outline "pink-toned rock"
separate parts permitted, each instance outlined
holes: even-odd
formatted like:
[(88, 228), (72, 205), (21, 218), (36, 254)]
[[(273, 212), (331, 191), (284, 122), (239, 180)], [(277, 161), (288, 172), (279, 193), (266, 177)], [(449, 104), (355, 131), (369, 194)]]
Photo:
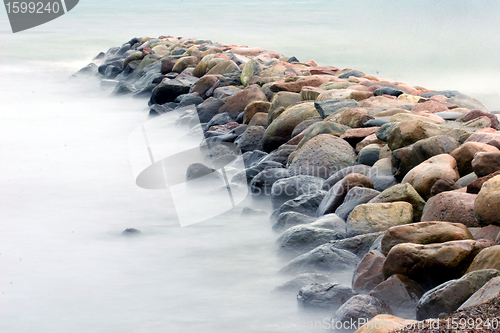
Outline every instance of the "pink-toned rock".
[(268, 102), (266, 95), (258, 88), (253, 86), (238, 92), (229, 98), (225, 104), (219, 109), (219, 113), (228, 112), (232, 117), (236, 118), (240, 113), (244, 111), (248, 104), (255, 101), (261, 101)]
[(500, 149), (500, 132), (494, 131), (496, 130), (489, 128), (491, 129), (484, 129), (477, 131), (470, 136), (469, 137), (465, 142), (465, 143), (470, 142), (479, 142), (488, 144), (496, 147)]
[(310, 70), (310, 74), (313, 75), (336, 75), (339, 70), (338, 68), (334, 67), (315, 67), (311, 69)]
[[(367, 137), (373, 135), (375, 135), (375, 139), (377, 139), (375, 134), (374, 134), (379, 127), (371, 127), (369, 128), (356, 128), (348, 129), (342, 134), (341, 138), (345, 140), (351, 144), (354, 147), (361, 141)], [(365, 144), (367, 145), (373, 143), (379, 143), (378, 141), (376, 142), (372, 142)]]
[(430, 158), (409, 171), (402, 180), (402, 184), (407, 183), (411, 184), (420, 195), (426, 200), (430, 197), (431, 189), (435, 182), (440, 179), (448, 179), (456, 182), (460, 177), (457, 169), (456, 160), (451, 156), (447, 154), (440, 154)]
[(303, 63), (312, 67), (316, 67), (319, 65), (312, 59), (308, 60)]
[(483, 184), (490, 179), (496, 176), (500, 175), (500, 171), (498, 171), (477, 179), (473, 181), (469, 184), (467, 186), (467, 193), (478, 194), (481, 189)]
[[(373, 92), (367, 91), (354, 91), (350, 94), (349, 98), (354, 100), (359, 101), (367, 99), (374, 96)], [(351, 89), (354, 87), (350, 87)]]
[(381, 107), (392, 108), (405, 108), (415, 106), (415, 103), (395, 98), (391, 98), (385, 95), (383, 96), (374, 96), (362, 101), (357, 105), (360, 107), (370, 107), (377, 108)]
[(472, 228), (470, 231), (476, 240), (483, 239), (489, 240), (495, 242), (500, 232), (500, 226), (492, 225), (488, 225), (488, 226), (480, 228)]
[(353, 108), (345, 110), (336, 117), (335, 121), (341, 124), (348, 126), (352, 128), (358, 128), (363, 127), (364, 123), (373, 118), (373, 117), (369, 115), (366, 108)]
[(198, 93), (201, 97), (205, 97), (206, 92), (211, 89), (218, 80), (219, 80), (219, 76), (217, 75), (206, 75), (202, 77), (190, 88), (190, 93)]
[(270, 90), (274, 92), (285, 91), (300, 93), (304, 86), (318, 87), (324, 83), (329, 81), (328, 77), (314, 76), (312, 77), (306, 77), (302, 79), (292, 82), (279, 81), (274, 83), (270, 86)]
[(414, 112), (421, 112), (434, 113), (448, 111), (449, 109), (447, 105), (441, 102), (439, 102), (434, 100), (430, 100), (423, 103), (420, 103), (411, 110)]
[[(372, 144), (384, 144), (384, 142), (380, 140), (376, 137), (376, 134), (370, 134), (357, 143), (355, 146), (356, 151), (358, 152), (365, 147)], [(377, 129), (380, 127), (375, 127), (373, 128)], [(347, 139), (345, 140), (349, 142), (349, 139)]]
[[(457, 163), (458, 170), (461, 176), (464, 176), (474, 171), (471, 163), (474, 158), (474, 154), (481, 152), (496, 152), (500, 153), (500, 150), (497, 148), (488, 144), (479, 142), (467, 142), (462, 145), (449, 154), (454, 157)], [(480, 177), (484, 175), (478, 176)]]
[(478, 152), (474, 157), (471, 163), (474, 173), (479, 177), (483, 177), (498, 171), (500, 171), (500, 150), (484, 152)]
[(496, 115), (480, 110), (475, 109), (468, 112), (461, 117), (456, 120), (458, 121), (462, 121), (466, 122), (482, 117), (487, 117), (490, 119), (491, 123), (491, 127), (497, 130), (500, 130), (500, 123)]
[(444, 122), (444, 119), (441, 117), (431, 113), (425, 112), (416, 112), (413, 114), (421, 116), (428, 118), (437, 122), (437, 123)]
[(268, 50), (269, 51), (264, 51), (259, 54), (260, 55), (266, 55), (270, 57), (271, 58), (278, 59), (282, 56), (277, 52)]
[(383, 262), (384, 264), (385, 256), (377, 251), (370, 251), (365, 255), (356, 268), (353, 275), (352, 284), (353, 290), (359, 293), (367, 293), (369, 292), (380, 283), (384, 281), (384, 276), (382, 272)]
[(410, 111), (404, 109), (398, 108), (391, 108), (391, 109), (379, 112), (380, 113), (375, 114), (375, 117), (383, 117), (388, 116), (388, 117), (392, 116), (396, 114), (403, 113), (410, 113)]
[(474, 211), (474, 206), (476, 195), (474, 194), (449, 191), (447, 192), (443, 192), (436, 195), (428, 200), (424, 208), (421, 221), (442, 221), (460, 223), (468, 227), (478, 227), (479, 225), (475, 218)]
[(231, 54), (232, 53), (238, 54), (246, 56), (255, 56), (264, 51), (262, 48), (254, 47), (256, 48), (237, 47), (235, 47), (230, 50)]

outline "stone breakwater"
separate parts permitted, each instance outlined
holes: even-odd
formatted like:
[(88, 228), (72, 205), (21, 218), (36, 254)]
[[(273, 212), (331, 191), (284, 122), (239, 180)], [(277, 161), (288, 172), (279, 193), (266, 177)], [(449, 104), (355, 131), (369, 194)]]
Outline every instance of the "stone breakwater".
[[(455, 91), (436, 91), (372, 76), (356, 70), (317, 65), (314, 60), (300, 61), (273, 51), (201, 40), (162, 36), (158, 38), (135, 38), (96, 57), (93, 62), (74, 75), (99, 75), (103, 84), (114, 87), (113, 94), (149, 98), (149, 117), (155, 117), (190, 105), (179, 121), (192, 125), (191, 130), (204, 132), (204, 144), (221, 145), (216, 157), (230, 164), (238, 155), (229, 145), (237, 147), (241, 152), (246, 170), (230, 179), (231, 186), (248, 186), (252, 194), (270, 197), (274, 211), (271, 216), (272, 228), (279, 233), (276, 252), (288, 262), (279, 272), (290, 275), (290, 281), (276, 288), (275, 293), (292, 293), (296, 295), (299, 307), (330, 312), (333, 323), (362, 318), (368, 320), (380, 315), (421, 320), (447, 316), (460, 308), (476, 306), (495, 297), (500, 291), (500, 159), (500, 125), (498, 116), (477, 100)], [(192, 179), (213, 171), (208, 166), (196, 165), (187, 169), (186, 179)], [(350, 284), (339, 284), (335, 278), (342, 274), (349, 276)]]

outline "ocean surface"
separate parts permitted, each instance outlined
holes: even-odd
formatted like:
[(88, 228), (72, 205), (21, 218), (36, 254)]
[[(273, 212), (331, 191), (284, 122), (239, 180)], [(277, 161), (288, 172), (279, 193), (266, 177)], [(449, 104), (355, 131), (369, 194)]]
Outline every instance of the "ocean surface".
[[(262, 218), (242, 218), (239, 213), (244, 205), (267, 208), (265, 203), (249, 200), (233, 211), (200, 224), (180, 228), (169, 193), (159, 190), (148, 190), (136, 187), (132, 173), (128, 142), (129, 134), (147, 119), (147, 100), (113, 97), (94, 80), (70, 80), (70, 75), (85, 65), (101, 51), (120, 45), (134, 37), (168, 35), (208, 39), (226, 43), (262, 47), (304, 60), (313, 59), (319, 64), (362, 70), (368, 74), (434, 89), (453, 89), (479, 99), (491, 110), (500, 110), (500, 46), (498, 42), (500, 3), (496, 1), (229, 1), (109, 1), (83, 0), (70, 12), (50, 23), (12, 35), (5, 10), (0, 12), (0, 332), (309, 332), (305, 320), (328, 318), (328, 314), (305, 314), (299, 310), (293, 297), (278, 297), (269, 291), (287, 280), (277, 273), (284, 263), (275, 255), (277, 234), (273, 233), (269, 222)], [(125, 228), (137, 228), (143, 233), (137, 237), (125, 237), (120, 234)]]

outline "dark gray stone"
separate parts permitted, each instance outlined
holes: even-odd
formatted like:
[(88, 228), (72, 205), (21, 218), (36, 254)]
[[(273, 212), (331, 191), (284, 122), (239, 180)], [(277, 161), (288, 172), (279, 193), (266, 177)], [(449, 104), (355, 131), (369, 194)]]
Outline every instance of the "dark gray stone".
[(417, 307), (417, 320), (424, 320), (430, 318), (438, 318), (442, 313), (447, 314), (451, 314), (456, 310), (470, 297), (491, 279), (500, 275), (500, 271), (493, 269), (486, 269), (471, 272), (456, 280), (450, 280), (430, 290), (423, 295), (420, 300)]
[(278, 232), (282, 232), (291, 227), (304, 224), (309, 224), (317, 220), (316, 218), (297, 212), (289, 211), (280, 214), (277, 219), (277, 220), (273, 225), (272, 229)]
[(402, 94), (403, 94), (403, 91), (395, 89), (388, 87), (383, 87), (375, 90), (374, 93), (375, 96), (388, 95), (397, 97)]
[(327, 243), (332, 240), (336, 240), (345, 238), (345, 222), (344, 227), (340, 226), (335, 230), (319, 228), (313, 227), (309, 225), (300, 225), (289, 228), (278, 238), (278, 254), (283, 257), (289, 258), (293, 258), (309, 251), (320, 245)]
[(226, 103), (222, 100), (211, 97), (207, 99), (202, 103), (197, 106), (197, 110), (200, 122), (201, 123), (208, 123), (216, 114), (217, 116), (219, 109)]
[(293, 199), (305, 193), (315, 192), (322, 189), (323, 185), (324, 179), (319, 177), (309, 176), (296, 176), (282, 179), (281, 179), (273, 184), (271, 192), (271, 199), (274, 210), (275, 209), (279, 208), (282, 204), (289, 200)]
[(293, 199), (289, 200), (284, 203), (272, 213), (271, 218), (272, 220), (276, 220), (281, 213), (289, 211), (293, 211), (302, 213), (309, 216), (314, 216), (317, 210), (319, 205), (327, 193), (324, 191), (317, 191), (315, 192), (305, 193)]
[(261, 172), (255, 176), (252, 180), (250, 184), (250, 188), (251, 192), (255, 195), (264, 195), (269, 196), (271, 193), (271, 189), (273, 184), (280, 179), (285, 178), (289, 176), (287, 169), (283, 168), (274, 168), (272, 169), (268, 169)]
[(376, 196), (380, 194), (380, 192), (373, 189), (366, 188), (360, 187), (355, 187), (350, 189), (345, 198), (342, 204), (336, 209), (335, 214), (344, 219), (345, 221), (351, 212), (357, 205), (367, 203)]
[(343, 286), (337, 283), (331, 283), (317, 284), (317, 283), (302, 287), (299, 291), (297, 297), (298, 305), (303, 308), (312, 309), (326, 309), (335, 311), (339, 309), (347, 300), (356, 295), (356, 293), (351, 288)]
[(355, 100), (349, 99), (351, 100), (345, 100), (343, 99), (341, 100), (319, 101), (315, 102), (314, 105), (321, 117), (324, 119), (330, 115), (335, 113), (339, 110), (345, 107), (353, 108), (357, 106), (358, 104)]
[(368, 166), (364, 165), (353, 165), (355, 166), (350, 166), (342, 169), (337, 172), (331, 176), (324, 182), (323, 186), (323, 190), (327, 191), (331, 189), (335, 184), (341, 180), (346, 176), (351, 173), (356, 173), (361, 174), (366, 176), (369, 172), (372, 169)]
[(332, 279), (326, 275), (314, 273), (303, 273), (305, 274), (300, 274), (296, 276), (292, 279), (281, 285), (273, 289), (273, 292), (293, 293), (295, 297), (301, 288), (313, 284), (320, 284), (332, 282)]
[(279, 273), (289, 274), (310, 273), (314, 273), (337, 274), (344, 271), (354, 271), (355, 268), (360, 260), (355, 254), (346, 250), (328, 247), (324, 245), (322, 245), (292, 260), (281, 269)]
[(351, 298), (338, 309), (332, 318), (333, 322), (350, 322), (352, 321), (357, 322), (361, 318), (366, 320), (370, 320), (374, 317), (380, 314), (392, 314), (391, 309), (386, 304), (374, 297), (367, 295), (356, 295)]
[(389, 123), (383, 124), (377, 131), (376, 133), (375, 133), (378, 139), (382, 141), (387, 142), (388, 137), (392, 130), (397, 127), (400, 123), (398, 122), (391, 122)]

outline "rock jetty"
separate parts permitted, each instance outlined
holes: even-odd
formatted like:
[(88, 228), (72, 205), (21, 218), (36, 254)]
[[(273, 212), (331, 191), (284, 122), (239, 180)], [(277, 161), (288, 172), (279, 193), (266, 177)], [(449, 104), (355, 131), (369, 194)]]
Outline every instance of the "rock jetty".
[[(104, 85), (113, 87), (113, 94), (147, 98), (150, 118), (192, 105), (197, 112), (184, 114), (181, 121), (201, 127), (207, 141), (214, 143), (231, 143), (240, 148), (246, 169), (244, 174), (233, 178), (232, 182), (243, 181), (253, 195), (268, 196), (274, 210), (271, 216), (272, 229), (278, 233), (277, 254), (287, 261), (280, 273), (290, 275), (290, 281), (274, 291), (296, 294), (300, 308), (330, 309), (332, 324), (361, 319), (385, 318), (389, 321), (411, 323), (432, 318), (464, 317), (468, 312), (472, 317), (492, 320), (499, 317), (498, 302), (500, 267), (500, 151), (500, 125), (498, 112), (492, 112), (477, 100), (453, 90), (437, 91), (373, 76), (356, 70), (319, 65), (313, 60), (304, 61), (262, 48), (223, 44), (205, 40), (162, 36), (134, 38), (120, 46), (99, 54), (91, 63), (74, 75), (97, 75)], [(483, 318), (473, 311), (463, 310), (464, 305), (484, 308), (483, 299), (496, 306), (496, 311)], [(335, 283), (337, 274), (346, 274), (353, 279), (348, 285)], [(358, 332), (370, 332), (366, 326)]]

